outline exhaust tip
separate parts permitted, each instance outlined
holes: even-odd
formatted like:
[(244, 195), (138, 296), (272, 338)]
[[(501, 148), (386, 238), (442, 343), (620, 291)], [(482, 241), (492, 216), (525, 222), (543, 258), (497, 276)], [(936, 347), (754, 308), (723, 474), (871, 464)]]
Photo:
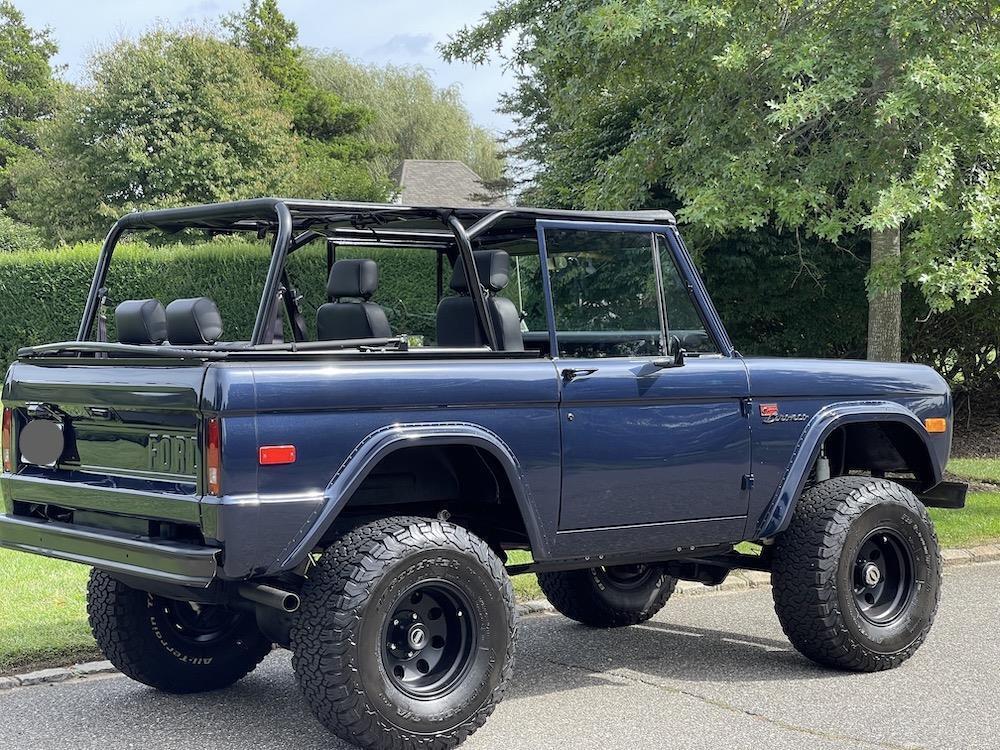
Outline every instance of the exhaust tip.
[(298, 594), (263, 584), (244, 584), (239, 587), (239, 593), (243, 598), (264, 606), (290, 613), (297, 611), (300, 605), (300, 598)]

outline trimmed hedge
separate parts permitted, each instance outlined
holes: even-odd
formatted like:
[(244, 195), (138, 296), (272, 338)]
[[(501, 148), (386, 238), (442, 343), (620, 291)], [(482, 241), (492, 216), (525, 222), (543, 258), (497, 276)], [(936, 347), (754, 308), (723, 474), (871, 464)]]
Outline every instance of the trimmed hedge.
[[(113, 306), (124, 299), (156, 297), (166, 304), (176, 298), (204, 295), (216, 300), (223, 318), (225, 340), (247, 340), (251, 333), (268, 264), (268, 248), (262, 243), (219, 240), (207, 243), (190, 245), (179, 244), (153, 247), (138, 243), (123, 243), (116, 249), (108, 278), (109, 296), (109, 338), (114, 341)], [(0, 355), (6, 364), (14, 360), (19, 347), (75, 339), (99, 250), (98, 244), (89, 243), (59, 249), (0, 254)], [(434, 326), (435, 284), (434, 252), (417, 250), (366, 249), (339, 252), (338, 257), (371, 257), (379, 263), (381, 283), (375, 300), (387, 307), (394, 331), (431, 336)], [(325, 301), (326, 253), (321, 243), (295, 252), (289, 263), (292, 282), (303, 296), (302, 307), (313, 335), (316, 307)]]

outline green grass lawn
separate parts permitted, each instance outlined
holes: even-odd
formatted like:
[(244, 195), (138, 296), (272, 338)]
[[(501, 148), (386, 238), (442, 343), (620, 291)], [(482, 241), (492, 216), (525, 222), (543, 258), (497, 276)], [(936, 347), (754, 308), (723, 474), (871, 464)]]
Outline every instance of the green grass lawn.
[[(525, 601), (542, 598), (542, 592), (538, 585), (535, 574), (523, 574), (512, 578), (514, 587), (518, 600)], [(508, 553), (509, 555), (508, 564), (522, 564), (531, 562), (531, 556), (529, 552), (516, 550)]]
[(980, 493), (969, 493), (966, 507), (960, 510), (937, 509), (931, 508), (929, 512), (935, 524), (941, 546), (946, 547), (966, 547), (989, 543), (1000, 542), (1000, 493)]
[[(0, 549), (0, 646), (0, 674), (23, 670), (33, 664), (64, 663), (98, 656), (86, 622), (85, 605), (85, 589), (87, 569), (82, 566)], [(1000, 492), (970, 493), (967, 507), (959, 511), (931, 509), (942, 547), (958, 547), (1000, 541)], [(1000, 482), (1000, 460), (957, 460), (951, 462), (948, 469), (955, 475), (970, 479)], [(514, 578), (515, 591), (520, 601), (541, 598), (541, 593), (535, 575), (521, 575)], [(515, 551), (510, 554), (510, 563), (517, 564), (531, 561), (528, 553)]]
[(948, 471), (959, 477), (970, 480), (1000, 485), (1000, 459), (988, 459), (972, 458), (970, 459), (953, 459), (949, 462)]
[(23, 669), (26, 665), (69, 662), (98, 656), (86, 621), (85, 604), (85, 589), (88, 569), (83, 566), (0, 549), (0, 674)]

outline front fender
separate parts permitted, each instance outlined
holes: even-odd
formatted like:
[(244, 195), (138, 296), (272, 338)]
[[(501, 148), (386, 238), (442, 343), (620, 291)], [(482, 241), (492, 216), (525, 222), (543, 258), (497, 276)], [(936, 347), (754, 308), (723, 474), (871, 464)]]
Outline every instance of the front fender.
[(928, 464), (932, 467), (934, 483), (941, 482), (944, 467), (940, 465), (935, 453), (928, 443), (926, 431), (921, 420), (910, 410), (896, 402), (886, 401), (850, 401), (831, 404), (820, 409), (806, 424), (775, 494), (758, 523), (755, 539), (767, 538), (785, 530), (790, 522), (794, 506), (801, 494), (825, 441), (834, 430), (847, 424), (867, 422), (889, 422), (905, 424), (915, 432), (927, 453)]
[(293, 542), (281, 552), (270, 569), (276, 571), (293, 569), (301, 563), (319, 543), (358, 487), (381, 460), (394, 451), (417, 445), (467, 445), (487, 450), (497, 459), (507, 474), (526, 527), (533, 548), (543, 555), (547, 547), (529, 496), (518, 460), (510, 448), (498, 435), (484, 427), (472, 423), (455, 422), (451, 423), (399, 423), (380, 428), (367, 435), (355, 448), (332, 477), (323, 493), (324, 499), (306, 521)]

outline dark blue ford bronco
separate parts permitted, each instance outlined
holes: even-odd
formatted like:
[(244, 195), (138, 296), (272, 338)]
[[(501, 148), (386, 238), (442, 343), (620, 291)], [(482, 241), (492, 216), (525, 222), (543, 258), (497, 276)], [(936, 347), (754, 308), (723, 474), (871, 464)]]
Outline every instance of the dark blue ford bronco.
[[(76, 340), (21, 349), (3, 389), (2, 546), (93, 566), (87, 607), (95, 638), (109, 659), (126, 675), (161, 690), (188, 693), (224, 688), (248, 674), (276, 644), (291, 649), (297, 681), (316, 716), (337, 735), (367, 748), (452, 748), (486, 722), (511, 678), (517, 625), (510, 576), (533, 571), (555, 609), (587, 626), (605, 628), (641, 624), (664, 606), (679, 579), (719, 585), (734, 568), (770, 571), (777, 616), (794, 647), (819, 664), (858, 672), (893, 668), (913, 654), (928, 634), (938, 604), (942, 564), (927, 506), (962, 508), (966, 487), (942, 480), (951, 444), (952, 404), (947, 384), (928, 367), (904, 364), (747, 358), (735, 351), (669, 213), (427, 207), (262, 199), (128, 214), (114, 225), (101, 252)], [(258, 278), (246, 278), (252, 321), (226, 321), (211, 297), (212, 277), (182, 300), (131, 299), (115, 280), (114, 248), (126, 233), (245, 234), (261, 243)], [(757, 542), (760, 554), (737, 551), (740, 542)]]

